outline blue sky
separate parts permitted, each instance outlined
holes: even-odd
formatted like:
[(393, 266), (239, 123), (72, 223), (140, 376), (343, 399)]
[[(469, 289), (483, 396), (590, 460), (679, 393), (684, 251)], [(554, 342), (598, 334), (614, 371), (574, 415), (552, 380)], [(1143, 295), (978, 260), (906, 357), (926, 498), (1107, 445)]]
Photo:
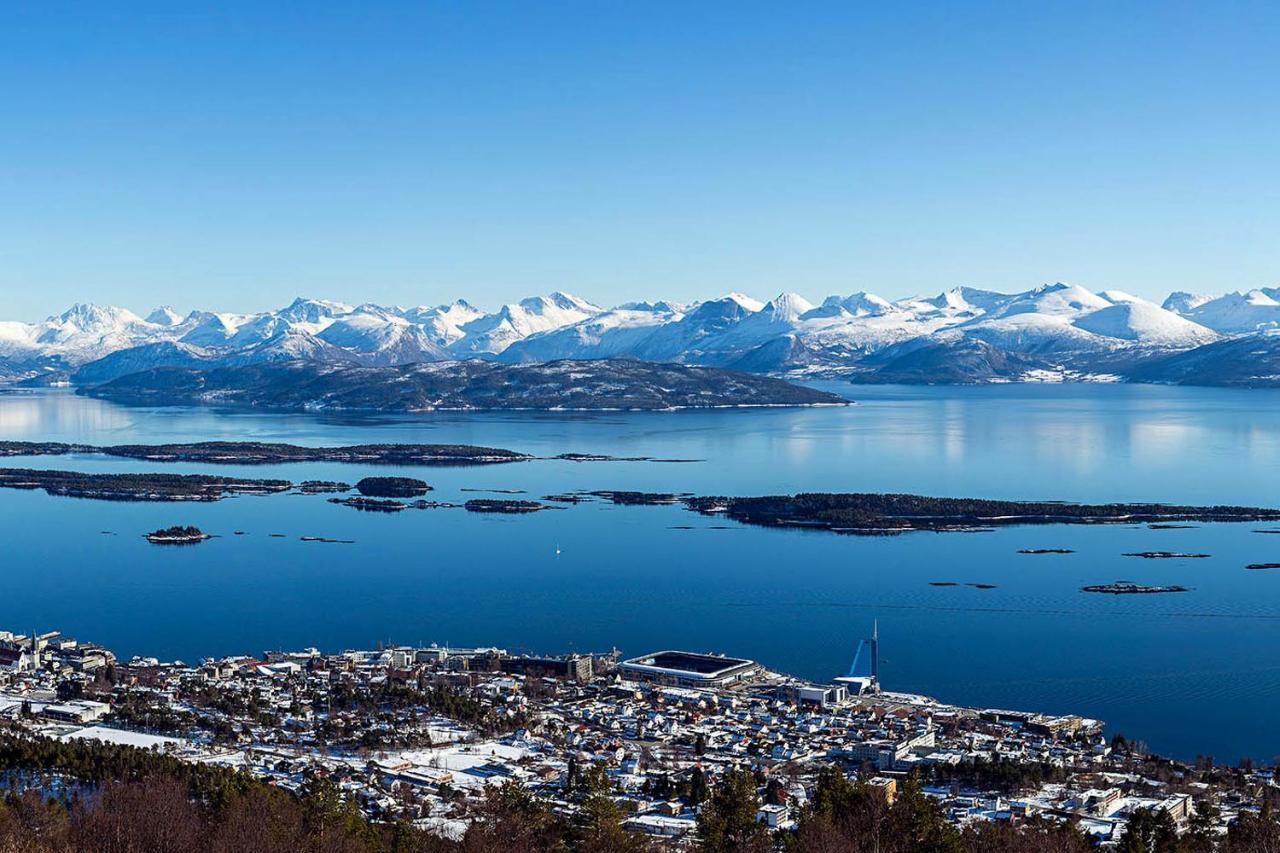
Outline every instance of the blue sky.
[(0, 12), (0, 318), (36, 319), (75, 301), (247, 310), (285, 305), (295, 294), (397, 304), (435, 303), (463, 295), (484, 306), (559, 288), (605, 303), (652, 297), (696, 299), (736, 289), (762, 297), (793, 289), (813, 298), (867, 288), (892, 298), (964, 284), (1014, 291), (1057, 279), (1160, 298), (1171, 289), (1218, 291), (1280, 283), (1280, 7), (1273, 3), (1147, 3), (569, 2), (261, 3), (7, 3)]

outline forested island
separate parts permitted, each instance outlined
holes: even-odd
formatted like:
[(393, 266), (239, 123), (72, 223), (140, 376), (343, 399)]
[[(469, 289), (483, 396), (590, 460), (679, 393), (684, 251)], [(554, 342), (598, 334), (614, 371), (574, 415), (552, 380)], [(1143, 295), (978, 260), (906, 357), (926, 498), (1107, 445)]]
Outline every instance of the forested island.
[(356, 483), (355, 488), (362, 495), (367, 497), (390, 498), (412, 498), (424, 495), (433, 488), (427, 483), (419, 479), (406, 477), (366, 477)]
[(465, 502), (463, 506), (468, 512), (487, 513), (523, 514), (554, 508), (545, 504), (536, 501), (504, 499), (473, 499)]
[(1119, 595), (1175, 593), (1190, 591), (1186, 587), (1175, 585), (1162, 586), (1137, 584), (1129, 581), (1119, 581), (1109, 584), (1089, 585), (1081, 588), (1083, 592)]
[(569, 360), (524, 364), (505, 364), (475, 359), (381, 367), (364, 367), (292, 361), (210, 369), (159, 367), (127, 375), (102, 384), (80, 389), (76, 393), (126, 404), (159, 405), (213, 405), (285, 411), (346, 411), (419, 412), (442, 410), (656, 410), (769, 406), (848, 405), (847, 398), (769, 377), (718, 368), (644, 362), (624, 359)]
[(270, 494), (284, 492), (293, 488), (293, 484), (286, 480), (237, 478), (197, 474), (163, 474), (141, 473), (102, 474), (69, 471), (4, 468), (0, 470), (0, 488), (35, 490), (40, 489), (51, 495), (118, 501), (215, 501), (232, 494)]
[(354, 496), (347, 498), (329, 498), (330, 503), (349, 507), (363, 511), (386, 512), (397, 512), (407, 509), (409, 505), (399, 500), (359, 496)]
[(633, 491), (609, 491), (599, 490), (586, 493), (591, 496), (607, 500), (618, 505), (667, 505), (680, 503), (682, 499), (690, 496), (671, 493), (657, 493)]
[(1068, 523), (1075, 524), (1106, 524), (1178, 521), (1242, 522), (1280, 519), (1280, 509), (1236, 506), (1190, 506), (1143, 503), (1082, 504), (1046, 501), (1020, 501), (932, 497), (904, 494), (846, 493), (807, 493), (792, 495), (749, 497), (696, 497), (684, 499), (689, 509), (705, 514), (723, 514), (742, 523), (766, 526), (813, 528), (852, 534), (891, 534), (916, 530), (939, 531), (962, 531), (1001, 526)]
[(456, 444), (367, 444), (331, 447), (306, 447), (284, 443), (210, 441), (206, 442), (163, 444), (134, 444), (102, 446), (52, 442), (0, 441), (0, 457), (97, 454), (159, 462), (196, 462), (214, 464), (274, 464), (298, 462), (331, 462), (361, 464), (418, 465), (472, 465), (527, 461), (531, 456), (506, 449)]
[(151, 543), (169, 545), (173, 544), (180, 545), (195, 544), (213, 537), (194, 526), (173, 526), (160, 529), (145, 534), (145, 538)]

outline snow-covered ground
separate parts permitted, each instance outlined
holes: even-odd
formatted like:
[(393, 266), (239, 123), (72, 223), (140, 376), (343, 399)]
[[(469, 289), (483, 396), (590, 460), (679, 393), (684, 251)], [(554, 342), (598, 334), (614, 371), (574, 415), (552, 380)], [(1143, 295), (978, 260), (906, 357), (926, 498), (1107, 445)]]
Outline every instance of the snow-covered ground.
[(192, 744), (188, 741), (173, 737), (154, 735), (103, 726), (90, 726), (59, 734), (58, 740), (92, 740), (106, 743), (139, 747), (149, 749), (188, 749)]

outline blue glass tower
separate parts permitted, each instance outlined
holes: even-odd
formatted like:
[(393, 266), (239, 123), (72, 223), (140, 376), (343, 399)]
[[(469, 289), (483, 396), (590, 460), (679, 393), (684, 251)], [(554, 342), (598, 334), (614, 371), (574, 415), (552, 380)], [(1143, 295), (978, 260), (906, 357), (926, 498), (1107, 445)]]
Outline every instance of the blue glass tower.
[(874, 684), (878, 684), (878, 619), (873, 625), (872, 637), (860, 640), (851, 666), (848, 674), (849, 678), (869, 678)]

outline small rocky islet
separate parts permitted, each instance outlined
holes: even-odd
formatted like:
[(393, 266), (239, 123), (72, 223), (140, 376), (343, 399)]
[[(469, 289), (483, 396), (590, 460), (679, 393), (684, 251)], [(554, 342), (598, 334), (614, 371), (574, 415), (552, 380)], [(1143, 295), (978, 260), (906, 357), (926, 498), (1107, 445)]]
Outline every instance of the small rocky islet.
[(209, 534), (205, 533), (196, 526), (174, 526), (163, 528), (144, 534), (145, 539), (154, 544), (169, 545), (186, 545), (199, 543), (213, 537)]
[(311, 495), (348, 492), (353, 488), (350, 484), (339, 481), (307, 480), (300, 483), (297, 488), (299, 493)]
[(1129, 581), (1118, 581), (1108, 584), (1098, 584), (1081, 587), (1081, 591), (1089, 593), (1099, 593), (1117, 595), (1146, 594), (1177, 593), (1190, 591), (1189, 588), (1178, 585), (1168, 585), (1164, 586), (1139, 584)]
[(1146, 559), (1203, 559), (1211, 557), (1211, 554), (1164, 551), (1143, 551), (1141, 552), (1127, 552), (1122, 554), (1122, 556)]
[(329, 498), (330, 503), (341, 505), (364, 511), (393, 513), (408, 509), (410, 505), (400, 500), (358, 496), (354, 496), (346, 498)]
[(473, 499), (465, 502), (464, 507), (468, 512), (487, 513), (525, 514), (556, 508), (537, 501), (505, 499)]

